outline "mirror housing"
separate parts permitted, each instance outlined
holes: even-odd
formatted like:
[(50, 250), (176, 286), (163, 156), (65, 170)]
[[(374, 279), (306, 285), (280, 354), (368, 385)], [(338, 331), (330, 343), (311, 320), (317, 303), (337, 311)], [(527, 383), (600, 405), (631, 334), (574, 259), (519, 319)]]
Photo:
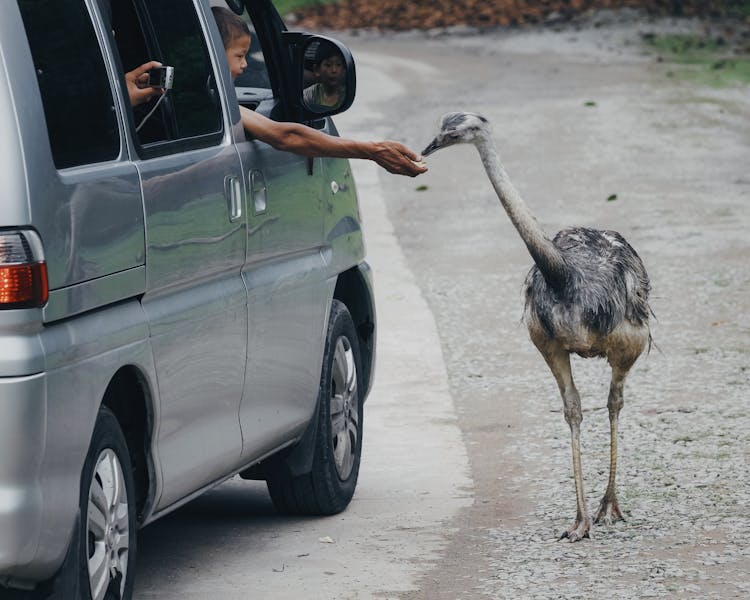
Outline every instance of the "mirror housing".
[[(336, 39), (302, 32), (283, 32), (283, 39), (290, 56), (291, 74), (290, 89), (292, 118), (302, 122), (309, 122), (340, 113), (348, 109), (353, 103), (356, 92), (356, 74), (353, 56), (347, 47)], [(312, 88), (320, 84), (308, 79), (311, 75), (313, 63), (317, 60), (315, 56), (324, 48), (328, 50), (328, 54), (337, 56), (341, 59), (343, 71), (339, 85), (340, 95), (333, 105), (312, 104), (311, 98)]]
[(234, 13), (238, 15), (242, 15), (245, 9), (244, 5), (243, 0), (225, 0), (227, 5)]

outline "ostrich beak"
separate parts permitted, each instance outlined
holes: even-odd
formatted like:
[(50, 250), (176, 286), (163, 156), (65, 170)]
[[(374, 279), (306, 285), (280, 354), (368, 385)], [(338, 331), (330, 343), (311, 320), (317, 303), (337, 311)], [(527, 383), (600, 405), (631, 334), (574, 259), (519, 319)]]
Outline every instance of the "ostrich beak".
[(442, 146), (439, 141), (438, 136), (421, 152), (422, 156), (427, 156), (433, 153), (441, 148)]

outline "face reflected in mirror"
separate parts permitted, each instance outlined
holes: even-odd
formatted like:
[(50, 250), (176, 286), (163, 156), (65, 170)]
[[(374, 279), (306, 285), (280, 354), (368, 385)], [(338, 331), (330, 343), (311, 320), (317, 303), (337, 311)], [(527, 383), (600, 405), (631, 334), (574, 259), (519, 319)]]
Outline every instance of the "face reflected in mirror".
[(346, 95), (346, 65), (342, 54), (335, 44), (322, 40), (312, 40), (305, 50), (305, 55), (303, 79), (303, 102), (308, 110), (321, 113), (336, 109), (344, 102)]

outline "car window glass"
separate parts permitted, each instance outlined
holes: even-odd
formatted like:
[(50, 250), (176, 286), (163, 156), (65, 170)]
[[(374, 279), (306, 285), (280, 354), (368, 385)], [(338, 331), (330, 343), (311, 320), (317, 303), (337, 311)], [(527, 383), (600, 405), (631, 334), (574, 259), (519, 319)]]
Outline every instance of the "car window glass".
[[(216, 80), (201, 26), (192, 0), (99, 0), (105, 20), (110, 19), (109, 25), (123, 72), (129, 72), (154, 59), (174, 68), (173, 84), (163, 97), (157, 96), (142, 104), (131, 107), (141, 153), (147, 156), (169, 153), (191, 147), (203, 147), (217, 143), (222, 134), (222, 110)], [(180, 141), (178, 145), (168, 143)]]
[(115, 159), (119, 154), (120, 138), (113, 102), (113, 96), (104, 62), (89, 13), (83, 0), (18, 0), (37, 75), (54, 163), (59, 169)]
[(161, 55), (157, 59), (163, 63), (174, 67), (174, 87), (169, 93), (171, 97), (177, 138), (187, 138), (221, 131), (221, 114), (219, 98), (216, 89), (216, 82), (202, 31), (191, 0), (149, 0), (147, 4), (148, 14)]

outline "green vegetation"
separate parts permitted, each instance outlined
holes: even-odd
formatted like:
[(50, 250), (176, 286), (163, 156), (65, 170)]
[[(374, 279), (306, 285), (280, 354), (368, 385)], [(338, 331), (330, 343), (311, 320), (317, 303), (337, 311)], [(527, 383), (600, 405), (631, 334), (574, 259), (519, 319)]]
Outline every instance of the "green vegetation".
[(273, 0), (273, 4), (282, 16), (298, 8), (310, 5), (330, 3), (337, 1), (335, 0)]
[(657, 53), (665, 60), (674, 64), (674, 68), (668, 72), (672, 76), (714, 87), (725, 87), (735, 84), (750, 84), (750, 54), (743, 52), (739, 53), (731, 50), (722, 38), (710, 38), (705, 36), (689, 34), (666, 35), (644, 34), (643, 39), (645, 44)]
[(750, 0), (727, 0), (727, 11), (729, 15), (737, 17), (750, 17)]

